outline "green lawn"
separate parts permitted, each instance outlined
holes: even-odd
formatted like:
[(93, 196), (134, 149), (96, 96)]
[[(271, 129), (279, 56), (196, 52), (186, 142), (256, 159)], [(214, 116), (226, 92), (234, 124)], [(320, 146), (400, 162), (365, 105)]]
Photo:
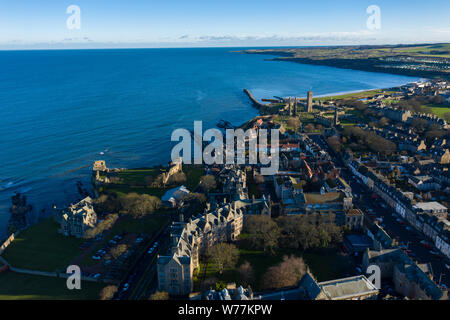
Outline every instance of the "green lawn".
[(70, 262), (73, 259), (80, 254), (81, 250), (79, 247), (83, 240), (72, 237), (67, 237), (57, 232), (59, 226), (51, 217), (30, 227), (26, 230), (22, 232), (6, 250), (2, 256), (14, 267), (53, 272), (54, 271), (64, 269)]
[(159, 173), (160, 173), (160, 169), (158, 168), (142, 168), (140, 169), (129, 169), (122, 171), (118, 173), (118, 177), (122, 179), (124, 184), (134, 184), (145, 185), (145, 178), (149, 176), (155, 178), (156, 178)]
[(449, 113), (450, 111), (450, 107), (446, 106), (448, 105), (442, 105), (428, 104), (423, 106), (422, 106), (426, 111), (427, 112), (432, 113), (436, 115), (441, 118), (443, 118), (445, 113)]
[(10, 271), (0, 274), (0, 300), (34, 300), (38, 299), (43, 300), (63, 300), (76, 299), (89, 300), (98, 299), (100, 290), (107, 285), (105, 284), (90, 282), (81, 282), (81, 290), (68, 290), (66, 284), (66, 279), (62, 279), (49, 277), (29, 275), (16, 273)]
[(113, 193), (117, 194), (118, 197), (122, 197), (129, 193), (146, 194), (152, 195), (161, 198), (167, 190), (166, 188), (155, 188), (140, 186), (132, 186), (115, 184), (111, 184), (104, 187), (101, 191), (103, 193)]
[[(160, 172), (159, 168), (145, 168), (141, 169), (128, 169), (117, 174), (122, 180), (122, 184), (111, 184), (104, 186), (98, 190), (102, 193), (116, 193), (120, 198), (130, 193), (147, 194), (161, 198), (165, 192), (176, 186), (168, 186), (165, 188), (157, 188), (147, 187), (146, 177), (152, 176), (150, 177), (156, 178)], [(186, 186), (191, 191), (196, 188), (202, 175), (202, 170), (201, 166), (195, 165), (184, 165), (183, 169), (187, 177)]]
[[(326, 281), (346, 277), (353, 267), (347, 257), (338, 255), (335, 249), (326, 249), (310, 250), (303, 252), (298, 250), (282, 249), (278, 249), (276, 255), (264, 255), (263, 251), (245, 248), (240, 248), (240, 253), (239, 260), (236, 267), (238, 267), (246, 261), (250, 263), (254, 271), (254, 280), (251, 285), (254, 291), (260, 291), (262, 288), (262, 280), (265, 273), (270, 267), (278, 264), (283, 260), (283, 256), (288, 255), (302, 256), (314, 276), (320, 281)], [(219, 280), (227, 283), (232, 282), (236, 282), (239, 286), (239, 273), (234, 269), (227, 269), (220, 275), (213, 264), (208, 264), (205, 279), (213, 277)], [(201, 264), (199, 278), (201, 278), (203, 264)], [(196, 286), (198, 289), (199, 283), (197, 280)]]
[[(370, 98), (378, 94), (380, 94), (384, 91), (381, 89), (377, 89), (375, 90), (370, 90), (366, 91), (349, 93), (340, 95), (331, 96), (319, 97), (318, 97), (313, 98), (319, 100), (324, 101), (332, 100), (351, 99), (355, 99)], [(386, 91), (386, 93), (391, 93), (390, 91)]]

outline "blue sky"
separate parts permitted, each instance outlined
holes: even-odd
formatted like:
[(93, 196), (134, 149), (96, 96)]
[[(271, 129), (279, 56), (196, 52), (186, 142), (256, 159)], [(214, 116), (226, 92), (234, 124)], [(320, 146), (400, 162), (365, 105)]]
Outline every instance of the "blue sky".
[[(297, 45), (363, 44), (450, 42), (450, 0), (409, 1), (399, 0), (324, 0), (320, 1), (286, 0), (166, 0), (162, 1), (148, 0), (38, 0), (0, 0), (0, 49), (23, 48), (157, 47), (210, 46), (266, 46)], [(378, 5), (381, 13), (381, 29), (371, 31), (365, 26), (369, 15), (365, 9), (370, 5)], [(70, 15), (65, 11), (69, 5), (77, 5), (81, 10), (81, 29), (67, 29), (66, 22)]]

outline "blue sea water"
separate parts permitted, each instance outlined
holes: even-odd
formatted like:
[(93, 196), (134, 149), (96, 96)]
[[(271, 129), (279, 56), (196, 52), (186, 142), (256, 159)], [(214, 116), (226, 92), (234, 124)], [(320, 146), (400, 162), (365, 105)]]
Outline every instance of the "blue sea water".
[(0, 239), (5, 235), (11, 196), (17, 191), (24, 192), (37, 212), (54, 204), (62, 206), (78, 199), (76, 183), (79, 179), (87, 186), (93, 160), (105, 159), (109, 167), (138, 167), (165, 163), (170, 160), (170, 136), (173, 129), (180, 128), (192, 129), (194, 120), (203, 120), (204, 129), (212, 127), (221, 119), (240, 124), (258, 114), (242, 91), (246, 87), (258, 98), (277, 96), (305, 96), (307, 90), (313, 90), (315, 95), (390, 87), (417, 80), (409, 77), (283, 62), (265, 61), (270, 56), (235, 53), (236, 48), (203, 48), (199, 49), (144, 49), (32, 51), (0, 51)]

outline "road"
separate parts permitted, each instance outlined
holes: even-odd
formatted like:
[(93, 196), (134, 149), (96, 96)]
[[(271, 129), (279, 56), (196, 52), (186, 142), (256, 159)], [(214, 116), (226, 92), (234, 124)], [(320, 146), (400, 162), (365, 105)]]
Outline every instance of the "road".
[[(381, 198), (374, 201), (371, 197), (372, 193), (365, 185), (360, 183), (352, 174), (350, 170), (345, 167), (343, 163), (339, 158), (335, 157), (324, 140), (318, 135), (312, 135), (311, 137), (320, 147), (329, 152), (332, 159), (336, 166), (341, 168), (341, 176), (349, 184), (352, 189), (353, 193), (359, 196), (353, 200), (355, 207), (360, 209), (364, 212), (367, 212), (369, 208), (373, 209), (377, 217), (383, 219), (383, 227), (390, 237), (407, 246), (410, 251), (408, 254), (412, 259), (421, 263), (431, 263), (434, 280), (438, 283), (444, 284), (448, 288), (450, 285), (450, 270), (445, 266), (450, 264), (441, 256), (437, 256), (430, 253), (430, 249), (427, 249), (424, 245), (420, 243), (423, 239), (428, 240), (411, 226), (408, 227), (408, 223), (395, 214), (393, 209), (388, 207)], [(438, 251), (433, 245), (433, 251)], [(398, 218), (402, 222), (397, 222)]]
[[(156, 288), (156, 263), (158, 252), (165, 252), (169, 244), (168, 227), (166, 227), (154, 240), (148, 243), (143, 253), (134, 267), (129, 273), (128, 277), (120, 283), (115, 299), (120, 300), (131, 300), (148, 299), (149, 296), (144, 295), (148, 292), (151, 293), (150, 287), (152, 289)], [(150, 255), (148, 252), (149, 248), (152, 247), (155, 242), (159, 243), (158, 247)], [(128, 289), (124, 290), (124, 285), (128, 282)]]

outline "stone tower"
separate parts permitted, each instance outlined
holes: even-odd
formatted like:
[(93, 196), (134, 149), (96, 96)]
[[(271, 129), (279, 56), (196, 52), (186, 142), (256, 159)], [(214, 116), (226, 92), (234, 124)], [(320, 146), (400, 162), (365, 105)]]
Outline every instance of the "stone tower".
[(294, 98), (293, 114), (294, 117), (297, 116), (297, 97)]
[(313, 93), (312, 91), (308, 91), (307, 94), (307, 112), (312, 112), (313, 104), (313, 99), (312, 101)]
[(334, 126), (337, 126), (339, 123), (338, 112), (337, 107), (335, 107), (334, 116), (334, 123), (333, 121)]

